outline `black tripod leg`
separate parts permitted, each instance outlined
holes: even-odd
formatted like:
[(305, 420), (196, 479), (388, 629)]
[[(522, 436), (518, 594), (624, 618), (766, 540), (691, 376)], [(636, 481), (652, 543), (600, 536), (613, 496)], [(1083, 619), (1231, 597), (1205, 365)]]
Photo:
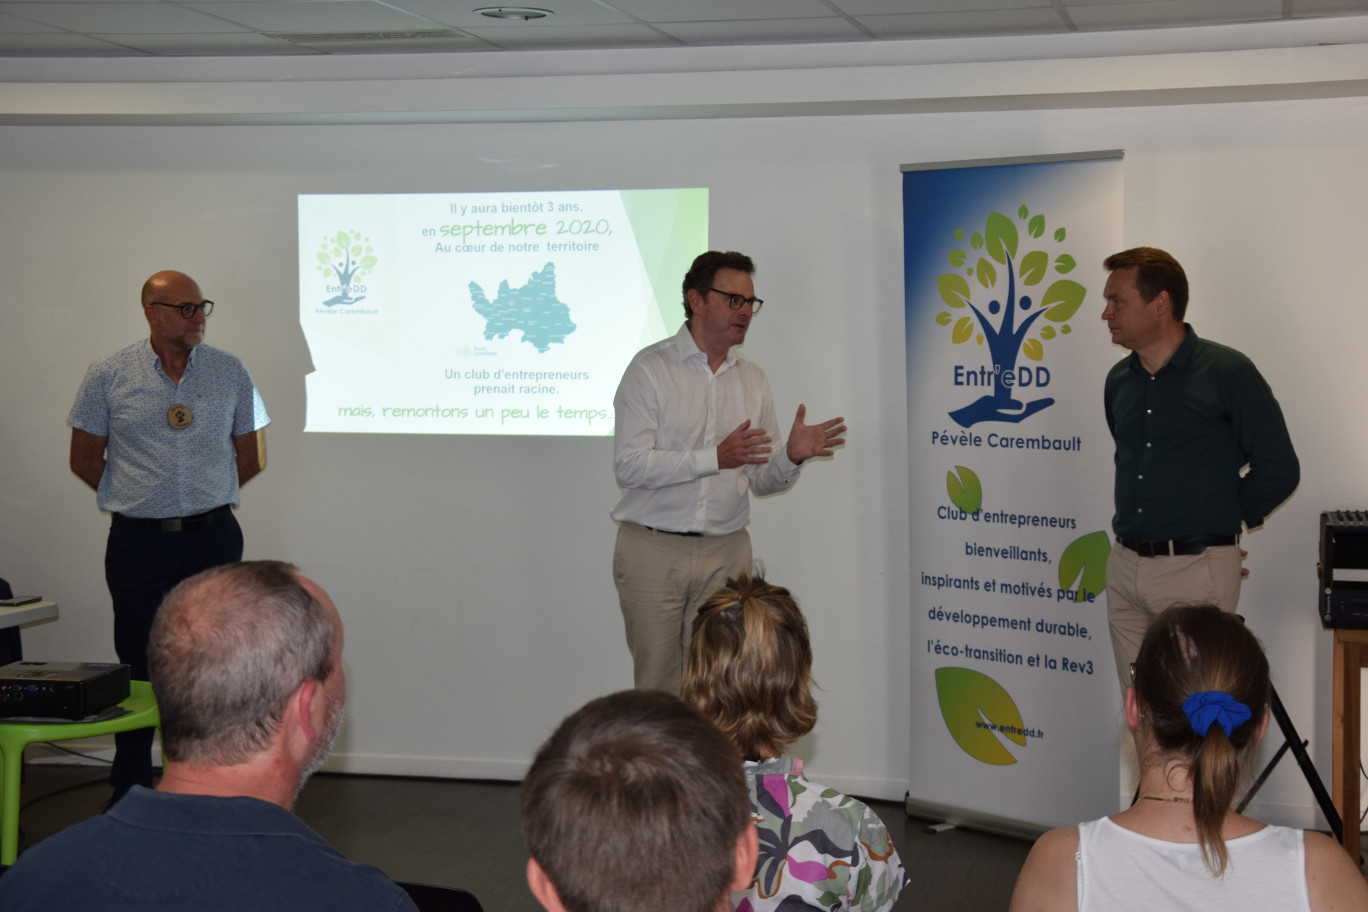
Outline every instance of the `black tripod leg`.
[(1270, 708), (1286, 740), (1285, 746), (1292, 751), (1333, 833), (1335, 839), (1343, 845), (1343, 823), (1330, 795), (1325, 788), (1305, 748), (1304, 743), (1297, 732), (1284, 707), (1275, 687), (1271, 687), (1271, 695)]

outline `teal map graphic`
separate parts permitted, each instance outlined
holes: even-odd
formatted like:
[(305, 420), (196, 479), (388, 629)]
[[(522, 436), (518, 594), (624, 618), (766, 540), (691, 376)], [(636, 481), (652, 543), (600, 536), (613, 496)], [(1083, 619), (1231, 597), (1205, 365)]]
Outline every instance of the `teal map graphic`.
[(472, 281), (469, 285), (473, 308), (486, 322), (484, 336), (486, 340), (506, 338), (511, 331), (520, 330), (524, 340), (534, 346), (539, 353), (546, 353), (552, 343), (562, 343), (577, 327), (571, 320), (569, 307), (557, 298), (555, 264), (549, 261), (543, 269), (532, 274), (525, 285), (513, 289), (507, 280), (501, 281), (495, 298), (492, 302), (478, 283)]

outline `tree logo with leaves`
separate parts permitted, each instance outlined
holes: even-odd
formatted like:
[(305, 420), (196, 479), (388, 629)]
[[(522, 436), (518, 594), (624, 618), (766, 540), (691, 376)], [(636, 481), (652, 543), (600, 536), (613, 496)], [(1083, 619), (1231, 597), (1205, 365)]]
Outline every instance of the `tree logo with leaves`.
[(962, 428), (986, 421), (1017, 423), (1054, 403), (1050, 396), (1024, 401), (1025, 390), (1049, 385), (1050, 371), (1042, 364), (1017, 366), (1020, 355), (1032, 362), (1044, 362), (1047, 342), (1070, 332), (1069, 320), (1076, 314), (1086, 295), (1086, 287), (1066, 277), (1076, 266), (1074, 258), (1059, 249), (1067, 235), (1061, 226), (1047, 239), (1045, 215), (1032, 213), (1022, 204), (1014, 219), (1000, 212), (990, 212), (983, 231), (955, 230), (956, 247), (947, 257), (954, 270), (937, 276), (937, 290), (947, 309), (936, 314), (936, 324), (950, 328), (953, 344), (987, 346), (991, 366), (966, 375), (993, 392), (949, 414)]
[(322, 302), (327, 307), (357, 303), (365, 298), (366, 286), (359, 281), (375, 267), (377, 260), (368, 237), (363, 237), (359, 231), (339, 231), (336, 235), (324, 238), (316, 255), (318, 271), (327, 279), (326, 292), (334, 296)]

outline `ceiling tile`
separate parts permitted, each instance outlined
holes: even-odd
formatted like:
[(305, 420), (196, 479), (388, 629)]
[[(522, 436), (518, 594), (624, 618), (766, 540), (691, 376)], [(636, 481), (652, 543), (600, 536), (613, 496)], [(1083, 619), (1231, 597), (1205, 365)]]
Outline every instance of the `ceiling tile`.
[(74, 57), (118, 57), (123, 56), (142, 57), (147, 55), (135, 50), (82, 35), (61, 32), (49, 34), (0, 34), (0, 56), (9, 57), (51, 56)]
[(36, 22), (0, 12), (0, 35), (39, 34), (69, 34), (69, 32), (56, 27)]
[(205, 33), (219, 31), (242, 31), (241, 27), (192, 10), (161, 3), (111, 2), (105, 3), (32, 2), (28, 3), (5, 3), (0, 10), (74, 32), (113, 34), (141, 34)]
[(1258, 21), (1282, 18), (1282, 0), (1202, 0), (1196, 3), (1189, 0), (1147, 0), (1140, 2), (1125, 0), (1107, 0), (1107, 2), (1070, 2), (1067, 6), (1068, 14), (1079, 28), (1087, 30), (1183, 26), (1222, 22)]
[(316, 55), (318, 51), (252, 32), (175, 35), (134, 35), (116, 36), (121, 43), (152, 55), (169, 57), (184, 56), (242, 56), (265, 55)]
[(904, 39), (957, 36), (987, 36), (1013, 34), (1040, 34), (1065, 32), (1069, 30), (1063, 19), (1052, 9), (1032, 9), (1015, 10), (932, 13), (858, 17), (857, 21), (877, 37), (883, 39)]
[(411, 15), (370, 0), (308, 0), (304, 2), (285, 2), (281, 0), (262, 0), (262, 2), (211, 2), (187, 4), (191, 8), (266, 32), (295, 32), (318, 33), (358, 32), (431, 28), (436, 24), (424, 17)]
[(1368, 0), (1294, 0), (1292, 14), (1293, 18), (1338, 15), (1368, 12)]
[(1031, 8), (1049, 8), (1053, 6), (1051, 0), (835, 0), (832, 4), (847, 14), (853, 16), (954, 12), (970, 12)]
[(833, 15), (832, 9), (818, 0), (687, 0), (605, 0), (608, 4), (643, 21), (654, 23), (694, 21), (785, 19), (795, 18), (819, 18)]
[(389, 37), (381, 36), (363, 39), (352, 39), (337, 41), (291, 41), (286, 43), (294, 47), (311, 49), (320, 53), (335, 54), (358, 54), (365, 53), (388, 54), (415, 53), (446, 53), (496, 50), (492, 46), (466, 34), (453, 32), (443, 36)]
[(656, 26), (690, 45), (711, 46), (742, 44), (797, 43), (811, 42), (868, 40), (868, 35), (845, 19), (830, 18), (785, 20), (670, 23)]

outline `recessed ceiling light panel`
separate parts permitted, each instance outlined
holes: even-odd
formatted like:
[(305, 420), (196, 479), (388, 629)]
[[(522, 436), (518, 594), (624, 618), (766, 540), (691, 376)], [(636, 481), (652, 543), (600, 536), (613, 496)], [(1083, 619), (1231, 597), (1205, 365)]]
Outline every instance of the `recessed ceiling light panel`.
[(537, 8), (515, 7), (501, 7), (499, 8), (481, 8), (474, 11), (484, 16), (497, 19), (529, 21), (546, 18), (555, 14), (551, 11)]

